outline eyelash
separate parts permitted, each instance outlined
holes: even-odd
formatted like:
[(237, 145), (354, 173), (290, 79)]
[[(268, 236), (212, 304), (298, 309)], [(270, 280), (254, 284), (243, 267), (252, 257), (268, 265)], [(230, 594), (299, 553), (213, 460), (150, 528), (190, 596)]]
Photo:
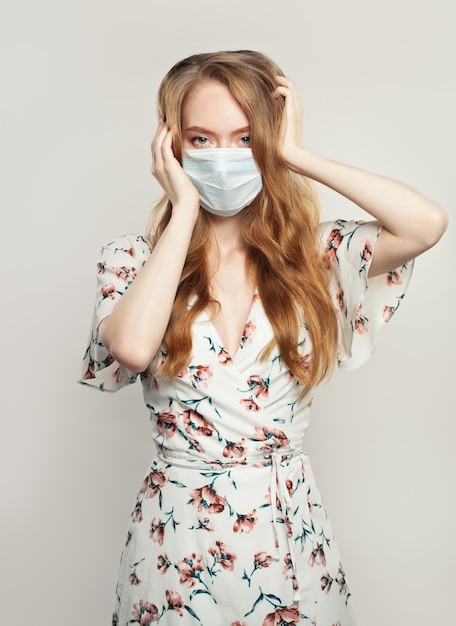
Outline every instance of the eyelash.
[[(201, 136), (196, 136), (191, 138), (191, 143), (195, 145), (203, 146), (207, 144), (208, 140), (209, 141), (207, 137)], [(243, 144), (250, 144), (250, 136), (245, 136), (240, 138), (240, 142)]]
[[(208, 140), (206, 137), (200, 136), (196, 136), (191, 139), (191, 143), (193, 144), (200, 145), (204, 145), (206, 144)], [(204, 141), (201, 141), (202, 140)]]

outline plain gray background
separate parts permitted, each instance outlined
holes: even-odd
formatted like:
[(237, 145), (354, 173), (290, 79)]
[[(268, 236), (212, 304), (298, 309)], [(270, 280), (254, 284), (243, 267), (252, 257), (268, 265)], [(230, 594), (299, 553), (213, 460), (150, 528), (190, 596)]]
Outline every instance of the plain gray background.
[[(117, 235), (143, 231), (150, 210), (160, 193), (149, 172), (149, 144), (155, 129), (155, 93), (162, 75), (180, 58), (199, 51), (246, 48), (257, 49), (271, 56), (296, 83), (305, 106), (305, 137), (308, 147), (318, 153), (406, 181), (443, 204), (455, 215), (455, 48), (453, 8), (449, 0), (427, 3), (408, 0), (291, 1), (206, 0), (154, 2), (150, 0), (2, 1), (0, 11), (1, 117), (1, 213), (2, 297), (1, 488), (2, 522), (0, 623), (9, 625), (96, 626), (110, 623), (117, 567), (134, 498), (151, 457), (148, 418), (138, 384), (115, 395), (102, 394), (76, 384), (90, 323), (98, 248)], [(410, 290), (397, 316), (379, 337), (377, 353), (362, 370), (338, 374), (317, 394), (307, 448), (339, 542), (348, 579), (358, 610), (360, 626), (453, 625), (456, 613), (456, 559), (454, 359), (454, 223), (440, 243), (418, 260)], [(322, 188), (323, 217), (363, 217), (359, 209)]]

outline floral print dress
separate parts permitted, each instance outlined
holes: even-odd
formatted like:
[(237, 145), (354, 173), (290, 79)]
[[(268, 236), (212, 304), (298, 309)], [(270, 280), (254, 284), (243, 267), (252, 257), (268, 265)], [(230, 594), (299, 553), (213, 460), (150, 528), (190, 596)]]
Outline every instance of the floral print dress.
[[(274, 335), (260, 299), (256, 293), (237, 353), (228, 354), (208, 316), (201, 314), (194, 325), (192, 359), (184, 371), (172, 380), (159, 380), (153, 375), (165, 353), (164, 347), (141, 377), (145, 402), (149, 412), (156, 451), (136, 498), (120, 563), (113, 625), (212, 626), (271, 626), (275, 625), (354, 626), (351, 596), (330, 523), (325, 512), (304, 447), (312, 394), (300, 399), (301, 388), (275, 351), (263, 362), (257, 356)], [(348, 369), (358, 366), (372, 354), (374, 333), (393, 315), (402, 300), (413, 264), (367, 281), (367, 275), (379, 230), (378, 224), (339, 220), (321, 225), (322, 243), (333, 271), (331, 289), (340, 319), (339, 366)], [(136, 381), (137, 375), (118, 364), (102, 345), (97, 333), (98, 326), (134, 279), (151, 252), (143, 237), (129, 234), (104, 246), (98, 266), (98, 285), (94, 317), (80, 382), (110, 392)], [(304, 365), (311, 351), (305, 327), (302, 323), (300, 341)]]

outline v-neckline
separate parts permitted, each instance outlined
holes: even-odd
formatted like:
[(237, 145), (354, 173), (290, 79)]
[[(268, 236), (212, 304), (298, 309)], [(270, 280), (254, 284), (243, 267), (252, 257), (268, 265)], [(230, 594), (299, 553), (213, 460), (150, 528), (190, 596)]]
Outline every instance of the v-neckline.
[(253, 309), (255, 305), (259, 298), (258, 290), (256, 287), (251, 300), (251, 304), (245, 321), (243, 327), (241, 336), (238, 341), (236, 350), (233, 355), (228, 351), (223, 342), (217, 329), (212, 321), (205, 308), (202, 312), (202, 316), (204, 317), (204, 321), (209, 324), (212, 330), (213, 338), (217, 340), (218, 345), (222, 348), (233, 363), (236, 359), (243, 348), (242, 344), (242, 340), (244, 336), (245, 329), (247, 325), (251, 319)]

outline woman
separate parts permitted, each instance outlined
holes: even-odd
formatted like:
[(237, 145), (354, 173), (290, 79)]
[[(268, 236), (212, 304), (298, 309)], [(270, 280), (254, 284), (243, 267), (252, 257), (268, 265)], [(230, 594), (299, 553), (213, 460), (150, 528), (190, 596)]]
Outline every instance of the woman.
[[(159, 125), (152, 143), (152, 172), (166, 193), (155, 211), (147, 238), (126, 235), (104, 246), (99, 264), (99, 286), (94, 321), (81, 382), (112, 392), (134, 381), (140, 371), (157, 450), (137, 498), (120, 567), (113, 624), (203, 624), (207, 626), (249, 626), (281, 624), (354, 625), (350, 594), (329, 521), (326, 517), (303, 445), (313, 388), (328, 376), (335, 362), (346, 369), (358, 366), (371, 355), (373, 333), (394, 314), (401, 300), (412, 268), (411, 260), (435, 244), (446, 229), (447, 215), (440, 206), (404, 184), (311, 154), (301, 144), (301, 107), (293, 85), (273, 62), (258, 52), (242, 51), (195, 55), (176, 64), (163, 79), (158, 96)], [(322, 183), (359, 205), (374, 219), (368, 223), (339, 221), (319, 225), (318, 203), (309, 180)]]

